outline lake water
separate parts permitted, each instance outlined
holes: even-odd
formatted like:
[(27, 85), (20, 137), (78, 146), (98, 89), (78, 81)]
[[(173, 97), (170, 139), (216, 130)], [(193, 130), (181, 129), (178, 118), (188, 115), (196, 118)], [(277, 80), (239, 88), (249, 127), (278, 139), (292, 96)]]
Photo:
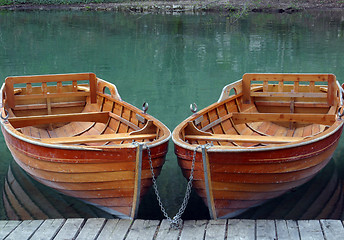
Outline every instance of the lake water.
[[(223, 14), (169, 15), (110, 13), (111, 12), (33, 11), (31, 12), (0, 12), (0, 81), (11, 75), (22, 75), (85, 72), (94, 72), (99, 77), (116, 84), (122, 99), (138, 107), (146, 100), (149, 104), (149, 113), (164, 122), (172, 131), (177, 124), (190, 115), (189, 104), (195, 102), (200, 109), (216, 101), (224, 85), (239, 79), (247, 72), (267, 72), (334, 73), (342, 84), (344, 81), (344, 11), (325, 11), (288, 14), (272, 14), (252, 13), (233, 24)], [(90, 217), (99, 216), (112, 217), (75, 199), (63, 196), (35, 182), (15, 165), (1, 135), (0, 140), (0, 176), (1, 190), (0, 207), (1, 219), (57, 217)], [(240, 217), (247, 218), (275, 218), (298, 219), (329, 218), (343, 218), (343, 170), (344, 144), (342, 140), (330, 164), (309, 183), (274, 201), (248, 212)], [(171, 141), (166, 163), (158, 179), (158, 184), (162, 199), (170, 216), (176, 213), (184, 197), (186, 182), (178, 166)], [(140, 203), (139, 218), (156, 219), (162, 218), (154, 193), (150, 191)], [(208, 218), (208, 212), (201, 199), (193, 193), (183, 219), (199, 219)]]

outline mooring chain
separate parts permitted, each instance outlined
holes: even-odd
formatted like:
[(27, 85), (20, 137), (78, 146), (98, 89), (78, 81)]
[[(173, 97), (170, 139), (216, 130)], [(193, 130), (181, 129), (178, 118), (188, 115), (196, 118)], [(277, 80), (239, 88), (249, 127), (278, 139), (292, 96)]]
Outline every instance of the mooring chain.
[[(194, 149), (193, 154), (191, 170), (184, 198), (180, 208), (179, 209), (176, 215), (171, 219), (168, 215), (165, 208), (164, 207), (160, 197), (160, 192), (159, 194), (156, 178), (154, 172), (152, 160), (151, 153), (149, 146), (145, 143), (143, 143), (143, 146), (146, 147), (148, 155), (153, 185), (154, 191), (156, 195), (158, 203), (163, 214), (166, 219), (168, 220), (170, 224), (173, 229), (180, 229), (182, 226), (182, 220), (181, 218), (186, 208), (191, 194), (192, 188), (192, 183), (193, 179), (196, 156), (197, 150), (200, 148), (204, 147), (207, 149), (214, 145), (212, 144), (199, 145)], [(135, 145), (138, 143), (134, 143)]]

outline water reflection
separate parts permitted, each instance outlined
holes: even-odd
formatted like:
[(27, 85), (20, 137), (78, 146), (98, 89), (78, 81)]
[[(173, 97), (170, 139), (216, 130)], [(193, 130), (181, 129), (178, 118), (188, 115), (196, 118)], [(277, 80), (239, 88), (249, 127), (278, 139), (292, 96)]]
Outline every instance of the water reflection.
[(2, 197), (4, 210), (6, 215), (6, 219), (17, 220), (43, 219), (60, 218), (89, 218), (96, 217), (113, 218), (113, 216), (91, 205), (86, 204), (77, 199), (60, 194), (53, 190), (37, 182), (22, 170), (13, 159), (11, 159), (7, 174), (4, 181)]
[(333, 159), (331, 159), (327, 166), (309, 182), (287, 193), (256, 208), (251, 209), (238, 217), (238, 218), (259, 219), (290, 219), (294, 220), (305, 219), (343, 219), (344, 215), (343, 207), (344, 203), (343, 179), (340, 178), (337, 167)]
[[(111, 218), (115, 217), (91, 205), (89, 205), (75, 198), (69, 197), (59, 193), (37, 182), (21, 169), (13, 159), (11, 159), (7, 174), (4, 180), (2, 197), (5, 216), (1, 219), (20, 220), (60, 218), (90, 218), (94, 217)], [(338, 169), (333, 159), (331, 159), (330, 163), (318, 174), (309, 182), (289, 192), (258, 207), (253, 208), (238, 216), (236, 218), (253, 219), (291, 219), (295, 220), (304, 219), (344, 219), (344, 201), (343, 180), (339, 175)], [(209, 218), (208, 211), (200, 198), (193, 196), (185, 213), (182, 219), (200, 219)], [(139, 218), (148, 219), (161, 219), (164, 217), (157, 212), (159, 206), (157, 205), (148, 204), (149, 199), (143, 199), (139, 213)]]

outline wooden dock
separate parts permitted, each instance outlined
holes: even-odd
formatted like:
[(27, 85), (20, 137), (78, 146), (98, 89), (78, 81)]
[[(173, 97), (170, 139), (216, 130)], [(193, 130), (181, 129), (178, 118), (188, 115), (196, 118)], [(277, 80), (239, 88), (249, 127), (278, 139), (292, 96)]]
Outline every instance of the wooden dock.
[(183, 222), (183, 227), (179, 230), (171, 229), (167, 220), (126, 220), (97, 218), (85, 219), (76, 218), (72, 219), (59, 219), (37, 220), (14, 221), (0, 220), (0, 239), (21, 239), (19, 240), (30, 239), (34, 240), (39, 239), (46, 240), (53, 239), (57, 240), (62, 239), (74, 239), (81, 240), (96, 239), (107, 240), (114, 239), (119, 240), (123, 239), (127, 240), (138, 239), (143, 240), (148, 239), (177, 240), (228, 239), (246, 239), (251, 240), (255, 239), (304, 240), (308, 239), (317, 240), (344, 239), (344, 229), (342, 220), (300, 220), (296, 221), (290, 220), (241, 220), (237, 219), (221, 220), (188, 220)]

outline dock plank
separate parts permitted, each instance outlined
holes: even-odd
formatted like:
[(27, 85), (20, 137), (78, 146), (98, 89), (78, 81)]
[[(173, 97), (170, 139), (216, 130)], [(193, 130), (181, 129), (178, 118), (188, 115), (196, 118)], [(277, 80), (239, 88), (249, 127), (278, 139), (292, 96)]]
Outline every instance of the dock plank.
[(227, 224), (227, 220), (225, 219), (221, 219), (219, 220), (209, 220), (208, 224), (207, 224), (205, 236), (205, 240), (212, 240), (221, 239), (225, 239), (226, 230)]
[(320, 221), (324, 235), (326, 239), (327, 240), (337, 240), (338, 238), (338, 236), (344, 236), (344, 229), (343, 224), (341, 221), (335, 220), (331, 220), (327, 219), (325, 220), (320, 220)]
[(46, 219), (40, 226), (34, 234), (30, 239), (31, 240), (46, 240), (53, 239), (54, 237), (62, 226), (65, 221), (64, 219)]
[(207, 222), (206, 220), (188, 220), (184, 222), (182, 230), (180, 237), (180, 240), (195, 240), (204, 239), (204, 235)]
[(78, 235), (76, 239), (77, 240), (81, 240), (96, 239), (96, 238), (100, 233), (103, 226), (105, 222), (105, 218), (92, 218), (88, 219)]
[(9, 240), (28, 239), (31, 237), (43, 222), (43, 220), (28, 220), (20, 223), (10, 234), (6, 239)]
[(75, 239), (75, 238), (81, 229), (84, 222), (84, 219), (80, 218), (74, 218), (72, 219), (67, 219), (67, 220), (62, 227), (54, 239), (55, 240), (69, 240)]
[(276, 225), (276, 232), (279, 240), (288, 240), (292, 239), (295, 240), (299, 240), (300, 238), (297, 222), (292, 220), (277, 220), (275, 221)]
[(167, 219), (163, 219), (161, 223), (159, 229), (156, 239), (157, 240), (177, 240), (180, 235), (180, 231), (182, 230), (172, 228), (169, 221)]
[(102, 231), (101, 232), (97, 239), (103, 239), (112, 240), (125, 239), (125, 238), (128, 233), (129, 229), (131, 226), (133, 222), (132, 220), (116, 219), (109, 219), (105, 224)]
[(304, 240), (323, 240), (324, 238), (324, 237), (321, 226), (319, 221), (309, 220), (299, 220), (298, 223), (300, 234), (301, 239)]
[(1, 220), (0, 223), (0, 239), (3, 239), (13, 231), (21, 222), (22, 221), (17, 221), (13, 220), (11, 221), (5, 220)]
[(149, 240), (153, 239), (160, 221), (156, 220), (144, 220), (138, 219), (134, 221), (133, 225), (132, 225), (128, 234), (126, 240)]
[(274, 220), (257, 220), (256, 223), (256, 238), (259, 239), (272, 240), (277, 239), (276, 233), (276, 229)]
[(241, 219), (199, 220), (190, 220), (184, 221), (180, 229), (171, 228), (169, 221), (165, 219), (161, 221), (157, 220), (143, 220), (139, 219), (135, 220), (95, 218), (85, 219), (75, 218), (73, 219), (55, 219), (14, 221), (0, 220), (0, 239), (29, 239), (60, 240), (75, 239), (100, 240), (104, 239), (111, 240), (115, 239), (118, 240), (162, 240), (190, 240), (194, 239), (201, 240), (211, 240), (215, 239), (224, 240), (229, 240), (246, 239), (253, 240), (270, 239), (287, 240), (291, 239), (296, 240), (336, 240), (344, 235), (344, 228), (342, 220), (323, 219), (319, 220), (255, 220)]
[(227, 239), (231, 239), (250, 240), (255, 239), (255, 220), (248, 220), (234, 219), (230, 219), (229, 218), (228, 223)]

